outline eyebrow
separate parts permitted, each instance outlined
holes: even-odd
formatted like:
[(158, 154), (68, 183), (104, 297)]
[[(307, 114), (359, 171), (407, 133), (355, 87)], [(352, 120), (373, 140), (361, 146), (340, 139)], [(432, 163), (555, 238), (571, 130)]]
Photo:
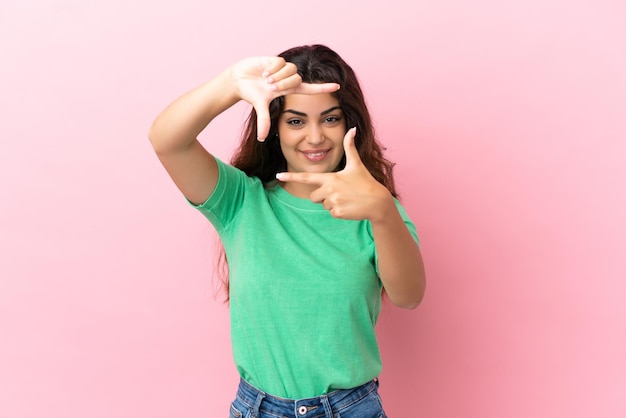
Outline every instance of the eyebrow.
[[(292, 113), (299, 116), (303, 117), (307, 117), (308, 116), (306, 113), (297, 111), (292, 109), (287, 109), (282, 112), (284, 113)], [(320, 116), (324, 116), (334, 111), (334, 110), (341, 109), (341, 107), (339, 106), (334, 106), (320, 113)]]

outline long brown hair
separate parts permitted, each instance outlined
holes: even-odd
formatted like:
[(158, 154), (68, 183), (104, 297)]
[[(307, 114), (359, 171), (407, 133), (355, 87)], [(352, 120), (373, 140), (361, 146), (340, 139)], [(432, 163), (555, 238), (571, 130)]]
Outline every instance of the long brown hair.
[[(397, 197), (393, 175), (393, 164), (383, 156), (383, 147), (378, 143), (370, 115), (359, 82), (353, 69), (334, 51), (326, 46), (317, 44), (294, 47), (283, 52), (279, 56), (296, 65), (298, 73), (305, 83), (339, 83), (340, 89), (332, 94), (337, 98), (345, 118), (346, 128), (357, 127), (355, 145), (362, 161), (373, 177), (387, 188), (393, 196)], [(231, 159), (231, 165), (240, 169), (248, 175), (257, 177), (265, 184), (274, 182), (276, 173), (287, 170), (287, 163), (282, 153), (278, 136), (278, 120), (284, 108), (284, 96), (273, 100), (269, 106), (271, 125), (267, 139), (263, 142), (257, 141), (257, 114), (253, 108), (245, 121), (241, 142)], [(226, 256), (222, 247), (218, 264), (218, 273), (226, 290), (228, 290), (228, 273)], [(345, 156), (340, 163), (338, 169), (345, 167)]]
[[(357, 127), (355, 143), (361, 159), (374, 178), (387, 187), (394, 197), (397, 196), (393, 176), (393, 164), (384, 158), (381, 145), (377, 141), (371, 119), (359, 82), (352, 68), (334, 51), (323, 45), (309, 45), (292, 48), (280, 54), (287, 61), (295, 64), (304, 83), (339, 83), (340, 89), (332, 94), (337, 98), (344, 115), (347, 128)], [(286, 171), (287, 164), (281, 150), (278, 135), (278, 120), (284, 108), (284, 96), (273, 100), (269, 106), (271, 121), (271, 127), (266, 141), (260, 143), (257, 139), (257, 115), (253, 108), (246, 121), (241, 142), (230, 163), (250, 176), (257, 176), (264, 184), (273, 181), (277, 172)], [(341, 169), (345, 164), (345, 157), (337, 168)]]

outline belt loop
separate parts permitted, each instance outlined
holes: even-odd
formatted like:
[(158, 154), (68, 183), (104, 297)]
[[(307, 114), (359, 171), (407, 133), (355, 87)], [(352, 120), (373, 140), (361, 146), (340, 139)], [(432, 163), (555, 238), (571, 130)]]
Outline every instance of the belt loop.
[(329, 401), (327, 396), (323, 394), (320, 398), (325, 411), (325, 417), (328, 418), (333, 418), (333, 412)]
[(254, 406), (253, 405), (252, 415), (254, 418), (258, 418), (260, 415), (260, 406), (263, 400), (266, 396), (267, 395), (263, 392), (259, 390), (257, 394), (257, 398), (256, 398)]

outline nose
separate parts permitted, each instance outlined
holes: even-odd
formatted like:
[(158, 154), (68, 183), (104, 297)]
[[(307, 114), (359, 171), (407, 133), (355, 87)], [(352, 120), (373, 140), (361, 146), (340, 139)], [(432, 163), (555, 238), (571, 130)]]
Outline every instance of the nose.
[(314, 124), (310, 125), (310, 128), (307, 134), (307, 142), (312, 145), (318, 145), (323, 143), (325, 139), (324, 135), (323, 130), (321, 127)]

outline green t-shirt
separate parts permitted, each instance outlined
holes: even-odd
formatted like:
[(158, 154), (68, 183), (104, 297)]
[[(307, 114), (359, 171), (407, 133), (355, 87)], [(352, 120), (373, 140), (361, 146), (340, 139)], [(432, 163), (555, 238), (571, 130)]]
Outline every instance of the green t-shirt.
[[(369, 221), (336, 220), (319, 204), (289, 194), (278, 184), (264, 186), (260, 180), (218, 160), (219, 178), (215, 190), (206, 202), (197, 207), (214, 225), (223, 243), (230, 269), (230, 303), (231, 335), (234, 359), (241, 377), (254, 386), (274, 396), (297, 399), (319, 396), (332, 390), (355, 387), (377, 377), (382, 367), (375, 331), (375, 325), (380, 311), (382, 285), (377, 275), (375, 246)], [(397, 207), (417, 242), (415, 228), (398, 202)]]

